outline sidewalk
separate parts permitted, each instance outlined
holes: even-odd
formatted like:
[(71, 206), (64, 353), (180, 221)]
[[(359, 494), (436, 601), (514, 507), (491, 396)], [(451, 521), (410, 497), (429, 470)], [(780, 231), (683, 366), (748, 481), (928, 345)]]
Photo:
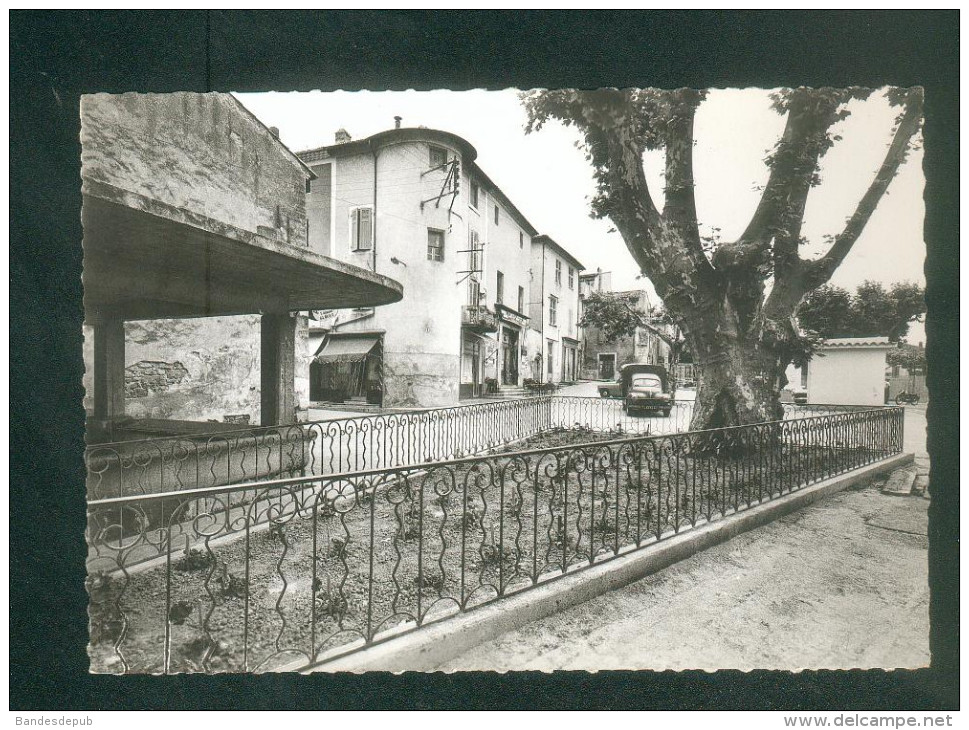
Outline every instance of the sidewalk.
[[(495, 670), (721, 669), (915, 668), (929, 665), (927, 499), (881, 495), (878, 482), (841, 493), (706, 551), (643, 580), (507, 634), (439, 667), (438, 671)], [(906, 409), (906, 451), (916, 452), (917, 463), (926, 467), (924, 410)]]

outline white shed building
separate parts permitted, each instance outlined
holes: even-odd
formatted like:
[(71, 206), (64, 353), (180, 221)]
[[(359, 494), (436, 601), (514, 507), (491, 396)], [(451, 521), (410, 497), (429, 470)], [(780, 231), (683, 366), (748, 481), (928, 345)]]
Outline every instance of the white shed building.
[(809, 363), (807, 381), (807, 395), (809, 404), (881, 405), (885, 402), (885, 381), (886, 355), (893, 346), (886, 337), (869, 337), (865, 338), (844, 338), (825, 340)]

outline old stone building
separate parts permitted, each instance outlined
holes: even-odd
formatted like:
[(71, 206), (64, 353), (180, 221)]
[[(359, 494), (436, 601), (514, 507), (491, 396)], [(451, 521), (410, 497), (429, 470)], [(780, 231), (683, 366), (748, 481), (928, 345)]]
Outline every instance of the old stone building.
[(298, 311), (334, 306), (377, 305), (400, 299), (400, 284), (355, 267), (326, 259), (308, 249), (305, 191), (312, 172), (230, 94), (178, 94), (84, 95), (81, 105), (86, 390), (92, 437), (108, 439), (140, 433), (178, 432), (177, 424), (212, 420), (274, 424), (291, 422), (308, 399), (308, 358), (305, 348), (306, 326)]
[(393, 406), (444, 406), (497, 389), (515, 390), (531, 375), (528, 336), (534, 285), (536, 229), (476, 162), (477, 152), (471, 144), (453, 133), (425, 128), (394, 128), (357, 141), (340, 129), (335, 144), (298, 153), (315, 174), (307, 198), (310, 249), (401, 280), (407, 294), (399, 305), (319, 314), (310, 323), (311, 341), (316, 345), (310, 395), (321, 400), (367, 400)]
[[(626, 364), (633, 363), (659, 364), (670, 367), (670, 347), (654, 333), (644, 328), (638, 328), (634, 335), (608, 340), (599, 328), (588, 325), (583, 328), (583, 346), (582, 377), (592, 380), (611, 380), (616, 378), (621, 367)], [(600, 271), (583, 275), (581, 285), (581, 293), (583, 298), (594, 292), (611, 292), (611, 273)], [(648, 296), (643, 290), (630, 290), (611, 293), (626, 297), (633, 308), (645, 312), (651, 307)], [(684, 380), (684, 370), (678, 365), (677, 380)]]

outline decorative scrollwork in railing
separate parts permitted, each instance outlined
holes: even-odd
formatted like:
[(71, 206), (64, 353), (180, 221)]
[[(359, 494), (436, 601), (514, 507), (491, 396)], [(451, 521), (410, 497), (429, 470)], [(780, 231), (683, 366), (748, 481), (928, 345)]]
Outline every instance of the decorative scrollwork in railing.
[[(502, 448), (486, 455), (383, 468), (289, 477), (294, 463), (319, 464), (323, 451), (312, 454), (303, 447), (322, 443), (323, 426), (309, 439), (305, 425), (248, 437), (246, 459), (286, 477), (225, 486), (210, 484), (212, 474), (243, 468), (235, 459), (244, 438), (208, 440), (199, 448), (220, 458), (200, 487), (153, 492), (140, 489), (160, 475), (151, 460), (129, 455), (128, 467), (142, 472), (108, 497), (90, 500), (87, 526), (92, 670), (100, 672), (253, 671), (312, 664), (453, 612), (467, 610), (576, 568), (597, 563), (712, 520), (722, 519), (789, 492), (902, 451), (902, 409), (855, 410), (712, 431), (614, 438), (614, 433), (558, 428), (553, 408), (593, 409), (599, 406), (535, 399), (541, 403), (513, 402), (497, 410), (515, 435), (540, 428), (555, 445), (514, 450), (486, 431), (466, 441), (467, 429), (481, 426), (460, 412), (423, 419), (420, 414), (397, 414), (390, 430), (405, 443), (410, 436), (432, 439), (429, 456), (486, 442)], [(386, 452), (374, 435), (387, 432), (386, 421), (332, 430), (371, 460)], [(183, 472), (189, 449), (183, 442), (175, 462)]]

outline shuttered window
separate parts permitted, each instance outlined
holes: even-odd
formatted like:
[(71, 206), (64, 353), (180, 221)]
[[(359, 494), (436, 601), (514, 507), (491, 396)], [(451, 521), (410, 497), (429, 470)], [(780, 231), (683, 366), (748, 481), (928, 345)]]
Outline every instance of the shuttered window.
[(351, 209), (350, 214), (350, 233), (351, 249), (355, 251), (360, 251), (371, 250), (373, 245), (373, 210), (370, 206)]

